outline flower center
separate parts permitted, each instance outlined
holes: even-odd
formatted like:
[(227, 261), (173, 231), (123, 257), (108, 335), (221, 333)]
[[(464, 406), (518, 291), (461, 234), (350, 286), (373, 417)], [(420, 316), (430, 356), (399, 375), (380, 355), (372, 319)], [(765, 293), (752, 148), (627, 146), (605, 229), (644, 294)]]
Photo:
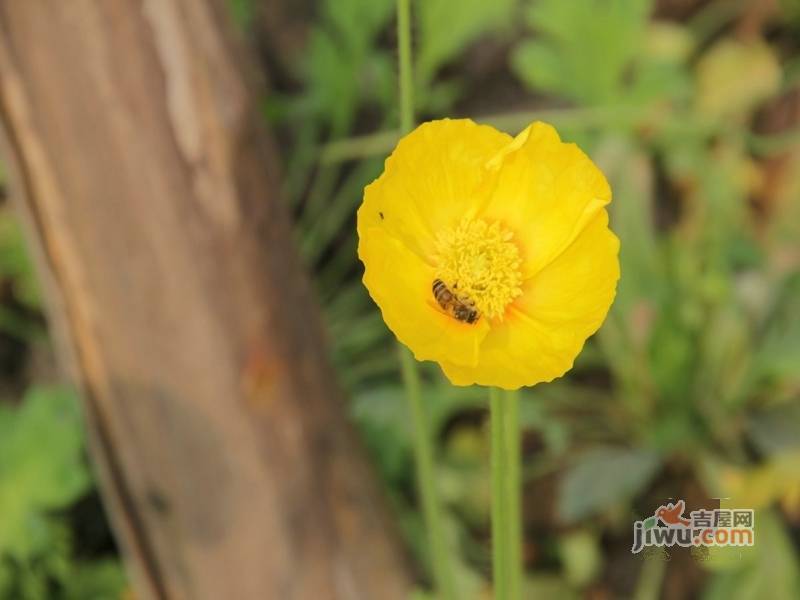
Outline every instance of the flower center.
[(512, 241), (513, 234), (496, 222), (489, 224), (482, 220), (465, 217), (456, 227), (444, 230), (437, 235), (436, 246), (438, 266), (437, 275), (460, 300), (472, 302), (481, 313), (489, 318), (502, 317), (507, 305), (521, 294), (520, 256), (518, 248)]

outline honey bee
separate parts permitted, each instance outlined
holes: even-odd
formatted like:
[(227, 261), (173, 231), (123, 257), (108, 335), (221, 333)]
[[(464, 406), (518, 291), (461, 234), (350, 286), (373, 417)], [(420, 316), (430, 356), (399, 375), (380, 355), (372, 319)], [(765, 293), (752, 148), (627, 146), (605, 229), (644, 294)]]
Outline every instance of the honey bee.
[(469, 324), (474, 324), (480, 317), (480, 313), (476, 308), (474, 302), (468, 298), (461, 297), (449, 289), (445, 283), (439, 279), (434, 279), (432, 287), (433, 294), (439, 306), (456, 319)]

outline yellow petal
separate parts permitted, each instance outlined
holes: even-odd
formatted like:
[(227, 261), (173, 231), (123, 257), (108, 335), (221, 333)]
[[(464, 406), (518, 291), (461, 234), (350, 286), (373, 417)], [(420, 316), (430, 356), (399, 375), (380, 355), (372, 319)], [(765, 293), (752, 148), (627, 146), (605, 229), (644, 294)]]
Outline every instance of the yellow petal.
[[(577, 146), (562, 143), (552, 127), (536, 122), (515, 138), (465, 120), (427, 122), (402, 139), (386, 163), (384, 173), (365, 190), (364, 201), (358, 213), (359, 255), (365, 266), (364, 282), (392, 332), (422, 360), (437, 360), (453, 383), (491, 385), (511, 389), (553, 379), (568, 371), (588, 336), (599, 327), (612, 302), (619, 273), (617, 238), (608, 230), (605, 206), (610, 200), (610, 189), (602, 173)], [(521, 252), (522, 270), (514, 280), (523, 293), (507, 306), (502, 319), (485, 316), (472, 325), (457, 321), (439, 307), (430, 288), (442, 269), (441, 234), (471, 219), (501, 226)], [(476, 257), (464, 253), (449, 257), (460, 267)]]
[(530, 386), (543, 381), (549, 381), (563, 374), (571, 366), (572, 361), (564, 357), (569, 354), (570, 348), (565, 346), (557, 333), (531, 319), (523, 313), (511, 310), (502, 323), (493, 325), (480, 347), (478, 362), (474, 367), (466, 367), (445, 361), (440, 361), (440, 365), (444, 373), (453, 384), (463, 386), (475, 384), (498, 387), (511, 390), (524, 386)]
[(540, 322), (562, 331), (567, 330), (582, 345), (584, 339), (595, 332), (603, 322), (616, 293), (616, 285), (620, 276), (618, 256), (620, 240), (608, 229), (608, 213), (603, 209), (597, 214), (574, 241), (554, 260), (524, 284), (522, 296), (515, 301), (514, 307)]
[(562, 375), (571, 368), (586, 339), (598, 329), (604, 319), (613, 300), (619, 275), (618, 251), (620, 242), (607, 227), (608, 217), (605, 210), (601, 210), (569, 246), (543, 269), (525, 283), (522, 296), (513, 303), (503, 322), (493, 324), (480, 347), (477, 366), (469, 368), (446, 362), (441, 366), (450, 380), (457, 385), (481, 384), (513, 389), (551, 380)]
[(569, 246), (592, 219), (611, 199), (610, 187), (603, 174), (576, 145), (563, 143), (553, 127), (537, 121), (520, 134), (490, 162), (490, 166), (498, 170), (495, 190), (481, 216), (488, 221), (498, 220), (514, 232), (523, 256), (523, 278), (531, 277), (554, 259)]
[(478, 125), (467, 119), (452, 120), (444, 119), (423, 124), (400, 140), (395, 150), (386, 162), (384, 173), (365, 189), (364, 201), (358, 212), (358, 235), (367, 227), (380, 227), (393, 237), (399, 240), (424, 259), (430, 262), (434, 253), (434, 243), (437, 232), (452, 226), (466, 214), (474, 213), (480, 205), (485, 204), (488, 195), (486, 163), (511, 141), (511, 137), (488, 126)]
[(490, 327), (483, 319), (474, 324), (461, 323), (442, 311), (436, 303), (431, 289), (435, 276), (433, 269), (403, 243), (390, 235), (382, 227), (368, 227), (360, 235), (358, 254), (365, 266), (363, 281), (373, 299), (380, 308), (385, 322), (398, 339), (412, 350), (417, 360), (449, 361), (466, 366), (474, 365), (478, 358), (478, 347)]

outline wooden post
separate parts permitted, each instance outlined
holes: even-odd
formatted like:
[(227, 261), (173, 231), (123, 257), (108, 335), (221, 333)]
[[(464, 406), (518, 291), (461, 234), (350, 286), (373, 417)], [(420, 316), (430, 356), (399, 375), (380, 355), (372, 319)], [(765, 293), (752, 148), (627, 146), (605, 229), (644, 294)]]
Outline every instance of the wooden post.
[(5, 130), (4, 158), (12, 173), (12, 195), (25, 219), (45, 284), (51, 320), (61, 352), (83, 394), (92, 448), (103, 492), (136, 585), (137, 599), (398, 599), (406, 597), (409, 579), (375, 480), (348, 421), (322, 343), (320, 321), (291, 241), (290, 225), (279, 198), (274, 153), (260, 130), (257, 103), (248, 85), (247, 61), (228, 25), (224, 7), (208, 0), (0, 0), (0, 119)]

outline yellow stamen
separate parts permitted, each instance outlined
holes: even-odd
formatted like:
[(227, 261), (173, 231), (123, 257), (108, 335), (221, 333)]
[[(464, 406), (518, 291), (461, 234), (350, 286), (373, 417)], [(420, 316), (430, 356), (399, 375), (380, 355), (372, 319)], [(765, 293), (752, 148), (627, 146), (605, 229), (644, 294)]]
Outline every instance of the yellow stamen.
[(482, 220), (465, 217), (456, 227), (442, 231), (437, 235), (437, 277), (446, 283), (459, 297), (472, 300), (480, 312), (489, 318), (502, 317), (508, 304), (521, 294), (520, 256), (518, 248), (512, 240), (513, 234), (496, 222), (489, 224)]

